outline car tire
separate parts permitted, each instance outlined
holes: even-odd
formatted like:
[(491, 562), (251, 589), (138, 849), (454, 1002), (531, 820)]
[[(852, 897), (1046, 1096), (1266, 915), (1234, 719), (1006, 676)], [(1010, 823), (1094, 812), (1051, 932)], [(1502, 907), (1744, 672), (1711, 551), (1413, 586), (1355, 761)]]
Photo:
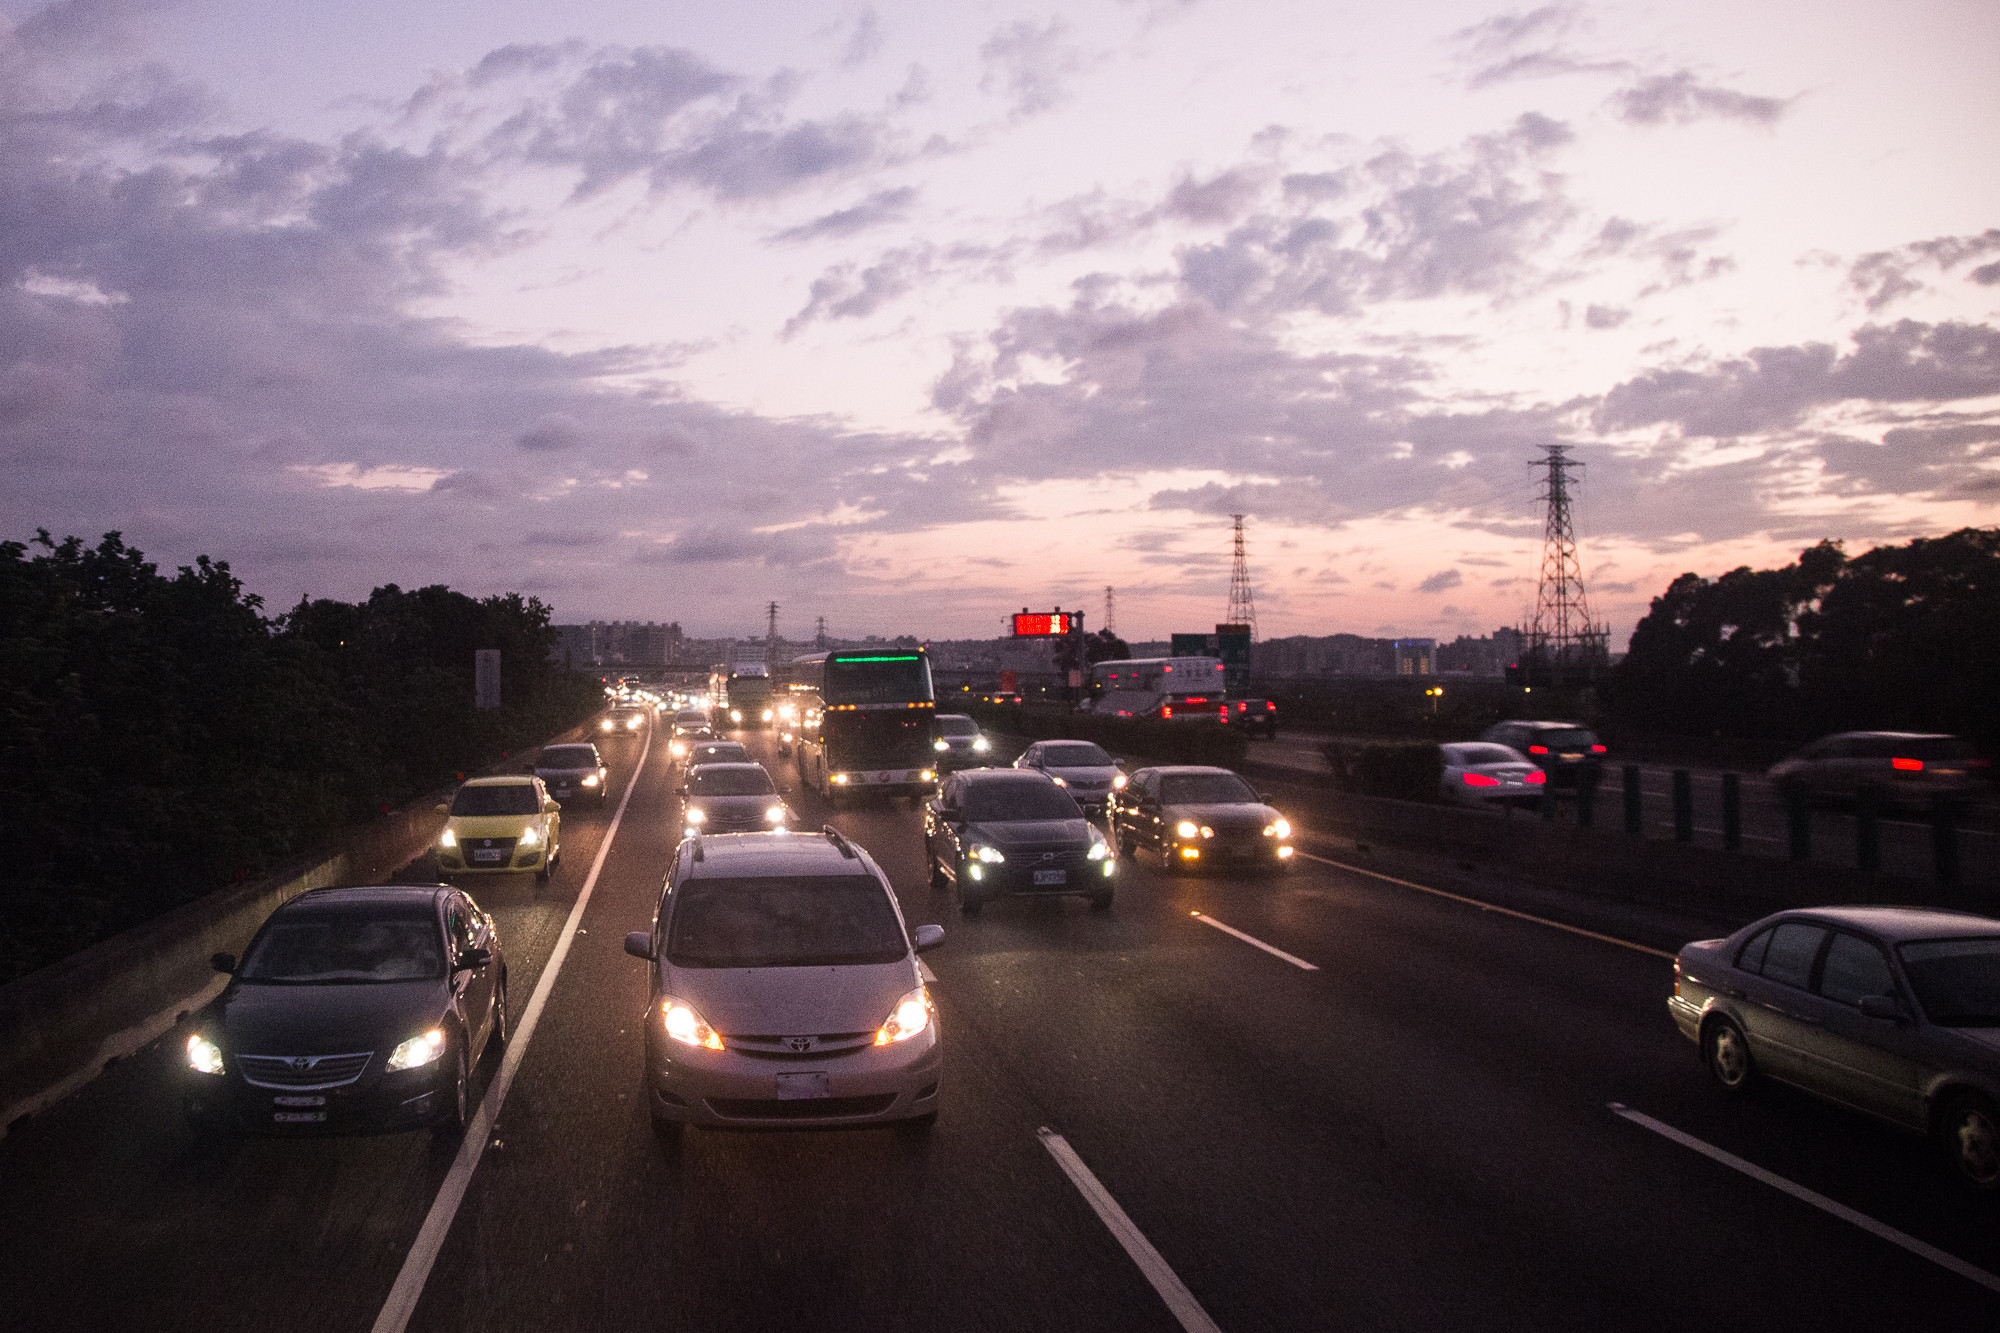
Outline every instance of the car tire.
[(1703, 1062), (1717, 1083), (1731, 1095), (1740, 1095), (1750, 1090), (1756, 1082), (1756, 1071), (1747, 1040), (1740, 1026), (1733, 1019), (1719, 1017), (1710, 1021), (1702, 1030), (1701, 1047)]
[(960, 909), (963, 916), (969, 918), (975, 918), (979, 916), (985, 904), (985, 899), (983, 895), (967, 891), (961, 880), (960, 893)]
[(496, 987), (492, 1027), (488, 1043), (495, 1048), (504, 1048), (511, 1034), (510, 1021), (507, 1005), (507, 989), (506, 980), (503, 975)]
[(1089, 906), (1093, 912), (1104, 913), (1110, 911), (1114, 898), (1114, 893), (1113, 889), (1107, 889), (1087, 895)]
[(446, 1089), (447, 1097), (435, 1123), (435, 1128), (440, 1137), (455, 1138), (463, 1135), (470, 1121), (470, 1073), (464, 1041), (453, 1039), (453, 1053), (447, 1057), (455, 1062), (455, 1082)]
[(2000, 1108), (1979, 1093), (1963, 1093), (1949, 1099), (1940, 1114), (1938, 1124), (1940, 1145), (1961, 1182), (1969, 1188), (1983, 1192), (2000, 1191)]
[[(684, 1122), (672, 1119), (662, 1114), (656, 1106), (649, 1110), (651, 1128), (655, 1137), (663, 1147), (676, 1148), (682, 1143), (686, 1126)], [(649, 1090), (647, 1094), (650, 1101), (652, 1095)]]
[(545, 858), (544, 865), (536, 870), (535, 875), (537, 884), (546, 885), (550, 880), (553, 869), (552, 862)]
[(927, 848), (927, 860), (929, 867), (928, 879), (930, 888), (937, 892), (944, 892), (949, 886), (949, 882), (945, 876), (942, 863)]

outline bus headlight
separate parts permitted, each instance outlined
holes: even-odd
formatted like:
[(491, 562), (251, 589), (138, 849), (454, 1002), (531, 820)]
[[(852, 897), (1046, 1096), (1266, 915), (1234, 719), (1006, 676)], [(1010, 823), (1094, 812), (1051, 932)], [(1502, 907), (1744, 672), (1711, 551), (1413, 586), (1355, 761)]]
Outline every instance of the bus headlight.
[(729, 714), (731, 721), (739, 723), (742, 721), (742, 714), (740, 710), (736, 709), (732, 709)]
[(783, 823), (788, 815), (783, 805), (774, 805), (765, 811), (765, 817), (768, 822), (775, 823)]

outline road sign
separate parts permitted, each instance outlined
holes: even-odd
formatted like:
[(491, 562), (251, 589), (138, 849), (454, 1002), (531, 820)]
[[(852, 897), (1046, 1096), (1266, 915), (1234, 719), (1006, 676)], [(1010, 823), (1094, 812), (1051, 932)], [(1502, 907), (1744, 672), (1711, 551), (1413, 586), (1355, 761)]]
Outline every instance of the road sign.
[(1013, 615), (1013, 632), (1015, 637), (1056, 637), (1072, 633), (1080, 624), (1079, 613), (1054, 612), (1050, 613), (1021, 613)]
[(475, 651), (475, 702), (478, 709), (497, 709), (501, 707), (501, 649), (482, 649)]

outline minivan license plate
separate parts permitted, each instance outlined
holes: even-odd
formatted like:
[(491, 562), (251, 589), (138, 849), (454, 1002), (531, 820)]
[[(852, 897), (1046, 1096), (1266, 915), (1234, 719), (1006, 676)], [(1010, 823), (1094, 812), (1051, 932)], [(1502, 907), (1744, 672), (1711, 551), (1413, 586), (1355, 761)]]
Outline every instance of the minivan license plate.
[(830, 1096), (829, 1076), (825, 1071), (776, 1075), (778, 1100), (825, 1098)]
[(1034, 882), (1035, 886), (1061, 885), (1066, 883), (1066, 869), (1052, 869), (1050, 870), (1035, 870), (1034, 875)]

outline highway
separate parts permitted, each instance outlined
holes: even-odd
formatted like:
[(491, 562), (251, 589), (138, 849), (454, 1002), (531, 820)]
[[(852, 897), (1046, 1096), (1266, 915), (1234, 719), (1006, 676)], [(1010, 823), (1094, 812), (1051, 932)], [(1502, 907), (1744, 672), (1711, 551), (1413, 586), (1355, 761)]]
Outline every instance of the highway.
[[(566, 815), (566, 858), (553, 883), (471, 884), (507, 941), (517, 1016), (556, 952), (594, 861), (603, 860), (490, 1134), (456, 1208), (434, 1208), (459, 1148), (420, 1132), (354, 1138), (240, 1139), (205, 1148), (180, 1124), (174, 1034), (0, 1140), (0, 1306), (19, 1329), (366, 1330), (379, 1324), (430, 1216), (436, 1262), (406, 1281), (410, 1330), (1050, 1329), (1398, 1329), (1976, 1328), (2000, 1325), (2000, 1212), (1956, 1187), (1915, 1139), (1781, 1090), (1733, 1103), (1715, 1089), (1665, 1014), (1676, 935), (1656, 920), (1532, 920), (1422, 890), (1429, 868), (1378, 861), (1364, 874), (1306, 835), (1307, 861), (1284, 879), (1181, 878), (1146, 860), (1126, 865), (1108, 916), (1070, 900), (1000, 901), (972, 921), (926, 885), (917, 813), (906, 804), (828, 813), (760, 733), (746, 733), (808, 825), (830, 822), (874, 853), (892, 877), (909, 924), (942, 923), (947, 941), (929, 955), (946, 1057), (935, 1130), (691, 1132), (673, 1149), (654, 1137), (639, 1094), (645, 966), (621, 950), (626, 931), (646, 928), (680, 826), (663, 744), (607, 746), (625, 808)], [(1478, 879), (1460, 876), (1450, 891), (1478, 899)]]

